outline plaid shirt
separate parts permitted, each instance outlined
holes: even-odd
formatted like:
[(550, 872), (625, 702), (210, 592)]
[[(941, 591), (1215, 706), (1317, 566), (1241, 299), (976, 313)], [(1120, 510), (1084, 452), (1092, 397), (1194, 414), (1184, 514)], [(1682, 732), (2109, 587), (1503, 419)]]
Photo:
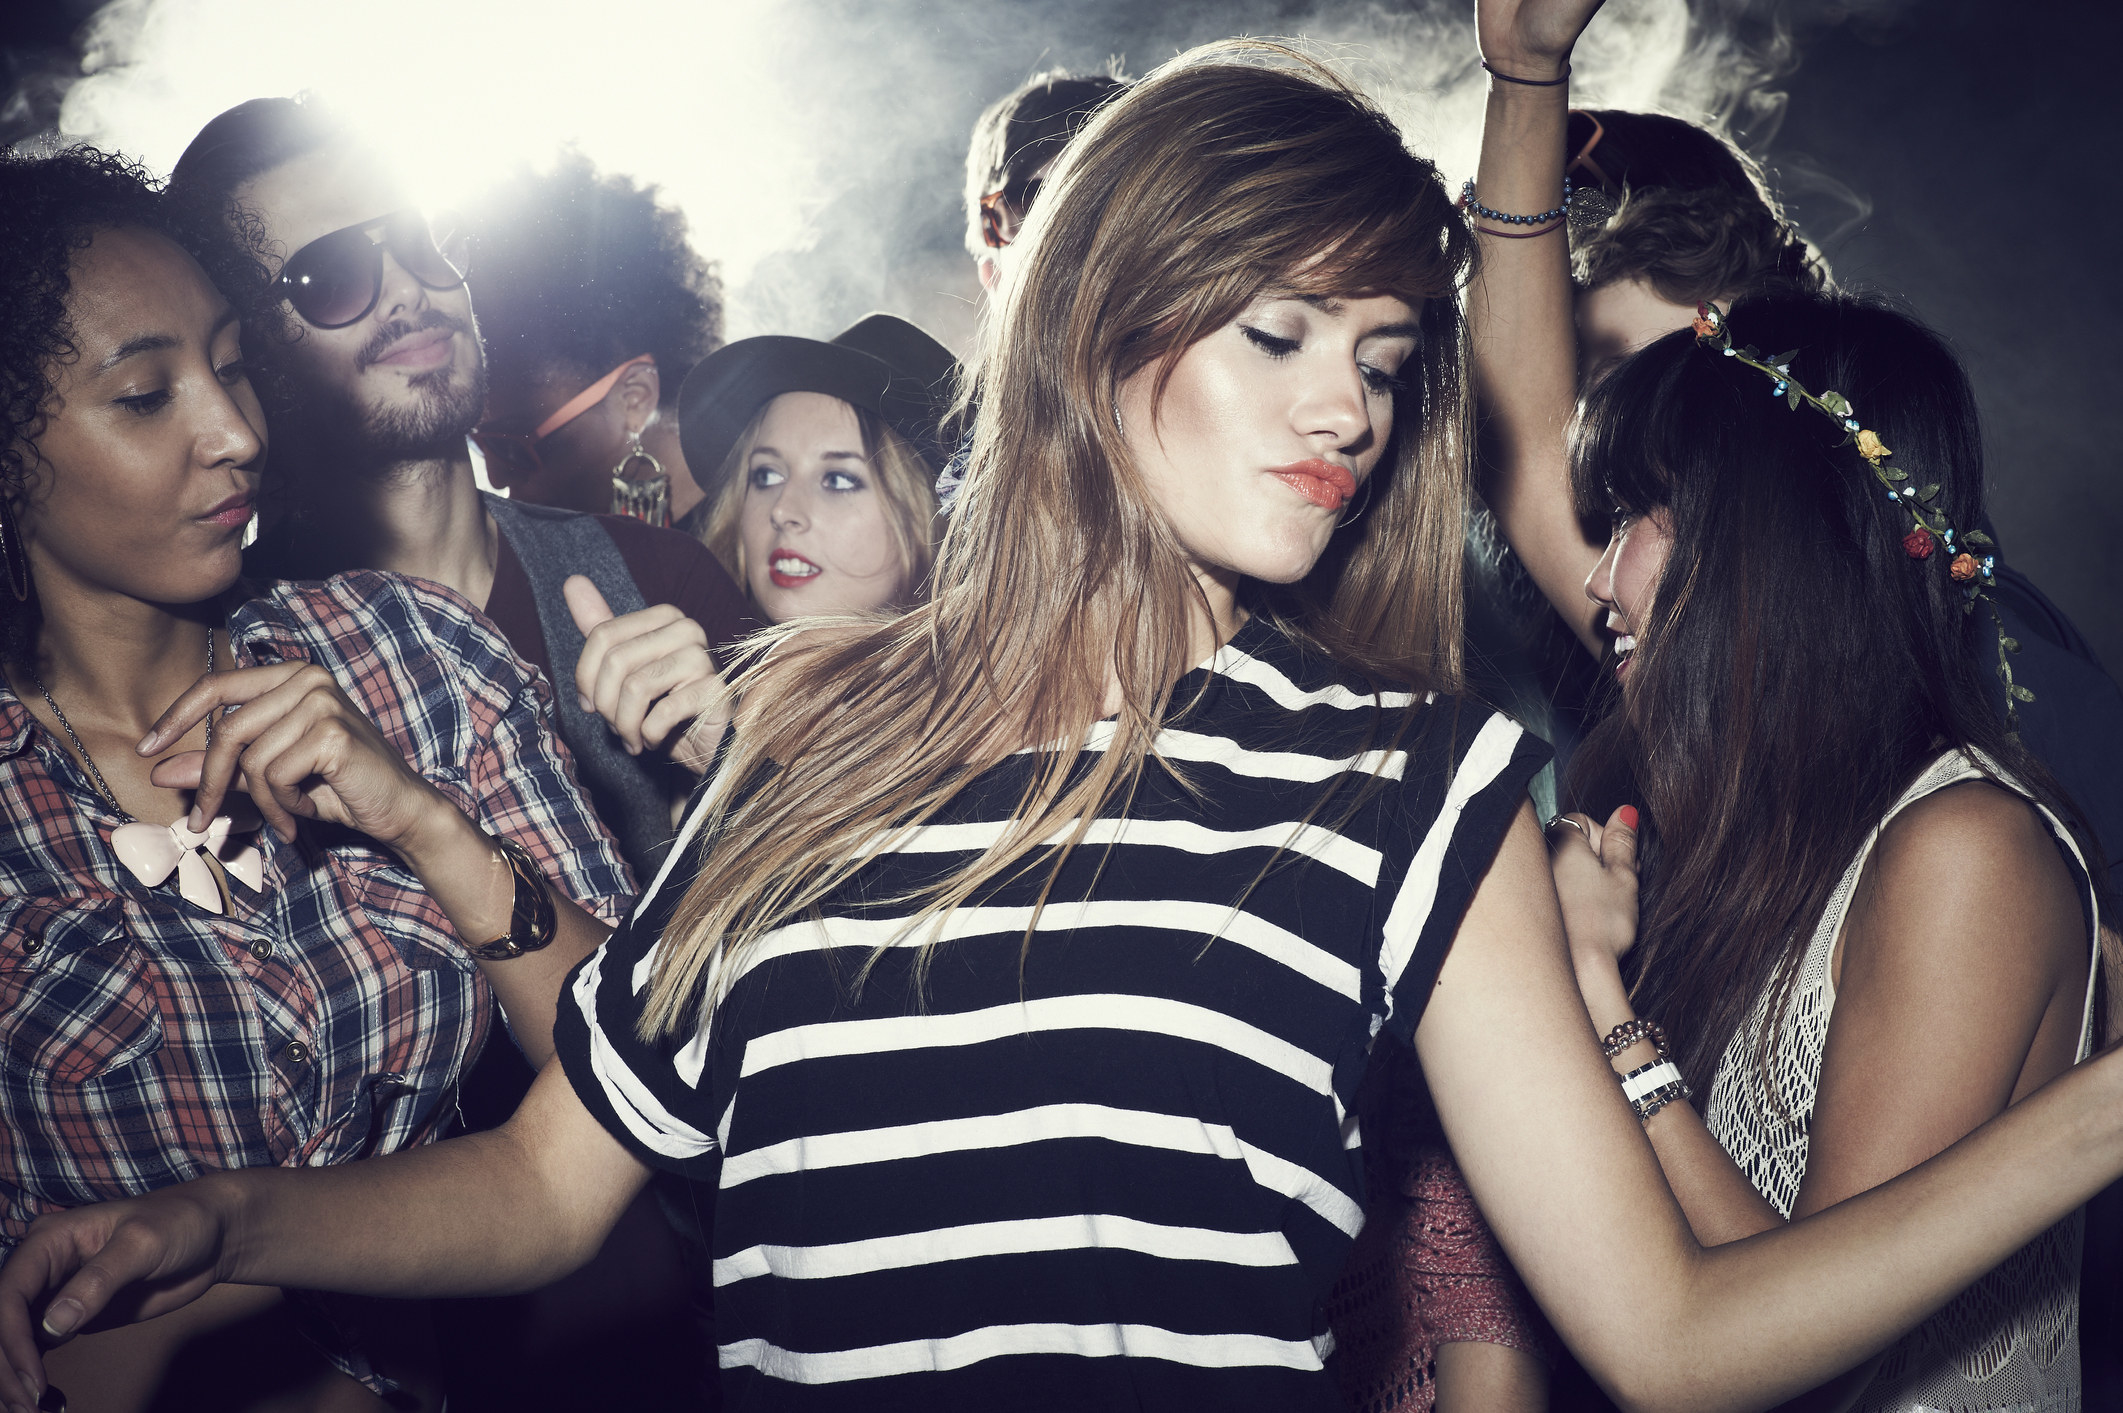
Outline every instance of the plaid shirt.
[[(146, 888), (113, 855), (108, 837), (121, 821), (69, 755), (0, 681), (0, 1201), (0, 1255), (45, 1211), (138, 1194), (225, 1167), (336, 1164), (433, 1140), (453, 1116), (455, 1084), (486, 1038), (492, 993), (438, 907), (390, 851), (353, 832), (307, 822), (293, 845), (262, 829), (255, 840), (266, 861), (262, 895), (236, 884), (234, 915), (216, 916), (180, 898), (173, 883)], [(362, 571), (320, 583), (282, 585), (234, 610), (228, 633), (243, 663), (304, 660), (322, 665), (415, 768), (490, 833), (518, 840), (563, 893), (608, 922), (621, 914), (633, 888), (609, 835), (585, 803), (550, 719), (546, 685), (463, 600), (433, 585)]]

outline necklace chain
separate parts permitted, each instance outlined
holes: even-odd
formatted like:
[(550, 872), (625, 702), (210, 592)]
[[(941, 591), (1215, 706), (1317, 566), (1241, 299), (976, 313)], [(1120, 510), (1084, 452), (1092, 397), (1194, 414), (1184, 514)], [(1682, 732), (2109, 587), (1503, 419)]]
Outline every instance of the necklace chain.
[[(32, 666), (31, 678), (54, 716), (86, 766), (95, 784), (119, 815), (129, 822), (134, 819), (119, 801), (82, 741)], [(216, 658), (214, 628), (208, 626), (206, 671), (212, 674)], [(213, 714), (210, 710), (206, 720), (207, 747), (211, 749), (214, 731)]]

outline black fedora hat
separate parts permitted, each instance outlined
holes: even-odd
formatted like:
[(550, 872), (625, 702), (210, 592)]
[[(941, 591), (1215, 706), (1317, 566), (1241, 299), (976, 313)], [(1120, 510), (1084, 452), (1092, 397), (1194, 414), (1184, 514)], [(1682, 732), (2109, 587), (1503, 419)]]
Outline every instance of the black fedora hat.
[(724, 461), (762, 406), (779, 394), (803, 391), (830, 395), (877, 414), (936, 467), (948, 458), (941, 427), (952, 397), (956, 361), (950, 351), (914, 324), (889, 314), (871, 314), (830, 341), (771, 335), (742, 339), (707, 356), (686, 376), (680, 391), (680, 442), (693, 477), (710, 496), (717, 492)]

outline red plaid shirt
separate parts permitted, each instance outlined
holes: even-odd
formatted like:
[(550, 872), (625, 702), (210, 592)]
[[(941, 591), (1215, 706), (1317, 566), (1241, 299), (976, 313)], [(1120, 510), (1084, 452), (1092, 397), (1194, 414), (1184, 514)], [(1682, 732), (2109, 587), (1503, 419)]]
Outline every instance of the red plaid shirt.
[[(491, 992), (438, 907), (390, 851), (351, 831), (306, 823), (293, 845), (261, 829), (265, 891), (234, 885), (234, 915), (216, 916), (182, 899), (172, 883), (146, 888), (114, 857), (108, 837), (121, 821), (68, 754), (0, 681), (0, 1204), (0, 1254), (43, 1212), (145, 1192), (225, 1167), (336, 1164), (433, 1140), (455, 1113), (454, 1086), (487, 1035)], [(491, 833), (520, 841), (562, 892), (605, 921), (616, 921), (634, 890), (608, 833), (588, 808), (550, 721), (546, 684), (465, 601), (430, 584), (363, 571), (315, 584), (283, 585), (235, 609), (229, 635), (242, 662), (307, 660), (323, 666), (414, 767)]]

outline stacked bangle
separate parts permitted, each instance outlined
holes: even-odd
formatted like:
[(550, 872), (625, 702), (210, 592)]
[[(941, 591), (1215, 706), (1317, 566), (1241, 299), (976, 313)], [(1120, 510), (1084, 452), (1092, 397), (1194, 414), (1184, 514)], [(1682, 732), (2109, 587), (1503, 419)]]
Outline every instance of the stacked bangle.
[(1639, 1041), (1648, 1041), (1654, 1047), (1655, 1059), (1619, 1077), (1624, 1094), (1642, 1122), (1647, 1122), (1668, 1104), (1693, 1097), (1677, 1066), (1669, 1060), (1665, 1033), (1656, 1022), (1643, 1018), (1635, 1018), (1612, 1029), (1602, 1041), (1603, 1054), (1611, 1061)]
[(1510, 225), (1541, 226), (1563, 220), (1569, 213), (1572, 189), (1570, 181), (1565, 177), (1563, 184), (1563, 197), (1559, 206), (1548, 211), (1532, 215), (1506, 213), (1482, 205), (1475, 198), (1476, 184), (1470, 179), (1463, 184), (1461, 205), (1474, 216)]
[(1624, 1094), (1636, 1112), (1641, 1122), (1647, 1122), (1668, 1104), (1692, 1097), (1692, 1091), (1672, 1061), (1662, 1058), (1638, 1068), (1621, 1077)]

